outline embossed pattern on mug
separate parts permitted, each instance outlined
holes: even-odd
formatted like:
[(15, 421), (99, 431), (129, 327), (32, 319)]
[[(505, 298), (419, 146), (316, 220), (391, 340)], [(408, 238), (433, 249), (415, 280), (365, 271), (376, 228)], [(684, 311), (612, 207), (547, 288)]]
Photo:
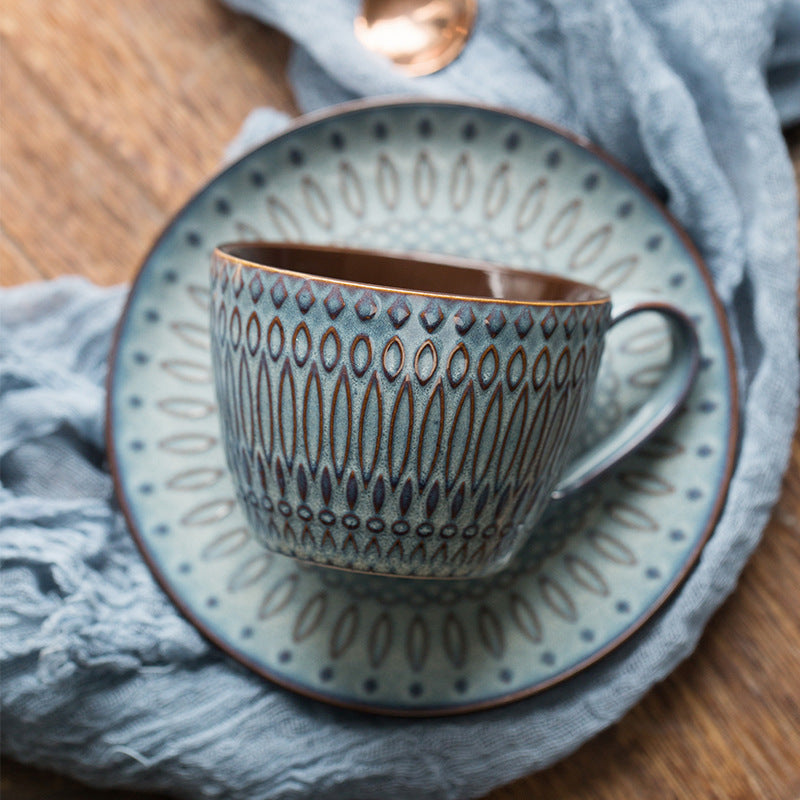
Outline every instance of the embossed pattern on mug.
[(564, 463), (566, 444), (592, 393), (610, 315), (610, 303), (536, 306), (355, 287), (261, 270), (214, 255), (211, 271), (211, 322), (218, 397), (223, 397), (221, 423), (229, 468), (237, 475), (241, 501), (256, 536), (269, 548), (299, 558), (318, 561), (320, 549), (327, 563), (344, 568), (407, 575), (449, 577), (493, 571), (514, 555), (527, 531), (526, 520), (538, 518)]

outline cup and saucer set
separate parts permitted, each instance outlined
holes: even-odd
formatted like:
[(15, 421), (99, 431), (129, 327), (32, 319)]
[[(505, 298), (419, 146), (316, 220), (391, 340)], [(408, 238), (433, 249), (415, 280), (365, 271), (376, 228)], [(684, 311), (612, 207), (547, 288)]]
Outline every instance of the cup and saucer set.
[(522, 115), (461, 102), (356, 102), (305, 118), (231, 165), (198, 193), (170, 223), (144, 262), (116, 333), (109, 378), (107, 432), (115, 486), (134, 538), (160, 585), (195, 626), (232, 657), (276, 684), (329, 703), (381, 714), (427, 717), (489, 708), (540, 692), (598, 661), (648, 622), (679, 587), (711, 535), (725, 499), (737, 445), (737, 395), (730, 335), (707, 270), (686, 235), (635, 177), (587, 142)]

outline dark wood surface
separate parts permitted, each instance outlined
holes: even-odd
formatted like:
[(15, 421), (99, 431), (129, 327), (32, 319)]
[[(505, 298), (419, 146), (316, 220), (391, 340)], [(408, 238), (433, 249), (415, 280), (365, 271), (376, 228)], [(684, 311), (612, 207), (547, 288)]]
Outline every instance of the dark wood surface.
[[(221, 153), (250, 109), (261, 104), (295, 111), (284, 73), (289, 44), (283, 37), (208, 0), (172, 3), (155, 0), (27, 0), (5, 3), (0, 12), (0, 100), (0, 281), (7, 285), (69, 273), (82, 274), (103, 285), (131, 280), (154, 235), (217, 167)], [(745, 570), (737, 590), (713, 618), (693, 656), (653, 690), (625, 718), (554, 767), (493, 792), (492, 800), (541, 797), (573, 800), (696, 798), (789, 800), (800, 797), (800, 615), (797, 602), (800, 579), (800, 436), (796, 436), (781, 496), (761, 544)], [(92, 790), (69, 779), (4, 759), (0, 790), (7, 800), (153, 800), (154, 796), (133, 792)], [(788, 135), (795, 166), (800, 165), (800, 131)]]

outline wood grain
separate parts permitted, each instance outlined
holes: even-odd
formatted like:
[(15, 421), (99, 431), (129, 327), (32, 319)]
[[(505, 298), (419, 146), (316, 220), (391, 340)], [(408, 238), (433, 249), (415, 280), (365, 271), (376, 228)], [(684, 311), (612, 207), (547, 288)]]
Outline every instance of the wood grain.
[[(107, 285), (131, 279), (155, 234), (214, 170), (225, 146), (253, 106), (266, 105), (295, 111), (284, 73), (289, 44), (283, 37), (212, 2), (165, 3), (160, 0), (28, 0), (4, 5), (0, 13), (2, 108), (0, 119), (0, 282), (7, 285), (73, 272)], [(554, 767), (493, 792), (489, 800), (517, 800), (534, 797), (580, 800), (694, 798), (791, 800), (800, 797), (800, 615), (795, 604), (800, 577), (800, 434), (796, 435), (781, 497), (759, 548), (745, 570), (737, 590), (714, 617), (691, 658), (654, 689), (625, 718)], [(70, 779), (4, 760), (0, 792), (8, 800), (144, 800), (156, 797), (135, 792), (92, 790)], [(800, 130), (788, 136), (795, 164), (800, 171)]]

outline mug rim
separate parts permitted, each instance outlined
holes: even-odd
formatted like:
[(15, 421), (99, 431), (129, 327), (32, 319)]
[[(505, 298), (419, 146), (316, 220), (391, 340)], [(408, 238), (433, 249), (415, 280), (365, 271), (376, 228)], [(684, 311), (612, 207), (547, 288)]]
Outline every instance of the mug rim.
[[(426, 298), (489, 304), (498, 304), (533, 307), (573, 307), (601, 306), (611, 302), (610, 293), (594, 285), (557, 275), (531, 270), (524, 270), (489, 262), (447, 255), (424, 253), (417, 251), (393, 251), (270, 240), (235, 240), (215, 246), (214, 259), (243, 266), (276, 275), (283, 275), (350, 288), (385, 293), (397, 293)], [(346, 254), (395, 262), (409, 262), (422, 267), (427, 266), (455, 271), (489, 273), (527, 282), (537, 281), (590, 295), (587, 299), (566, 299), (550, 300), (484, 296), (418, 289), (327, 276), (290, 268), (274, 266), (247, 255), (248, 250), (259, 252), (281, 250), (313, 254), (342, 255)]]

